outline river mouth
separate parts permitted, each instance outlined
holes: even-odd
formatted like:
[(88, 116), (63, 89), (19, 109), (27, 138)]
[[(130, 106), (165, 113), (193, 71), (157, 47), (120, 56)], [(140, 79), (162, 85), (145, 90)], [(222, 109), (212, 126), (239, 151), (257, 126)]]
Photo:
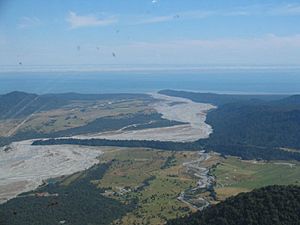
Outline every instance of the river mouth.
[(205, 122), (208, 111), (217, 108), (211, 104), (197, 103), (185, 98), (173, 97), (155, 93), (151, 94), (151, 96), (158, 101), (150, 106), (163, 116), (162, 118), (174, 121), (182, 122), (184, 124), (167, 127), (132, 130), (121, 130), (85, 135), (76, 136), (73, 138), (87, 139), (92, 138), (114, 140), (137, 140), (160, 141), (189, 142), (195, 141), (208, 138), (213, 131), (212, 127)]

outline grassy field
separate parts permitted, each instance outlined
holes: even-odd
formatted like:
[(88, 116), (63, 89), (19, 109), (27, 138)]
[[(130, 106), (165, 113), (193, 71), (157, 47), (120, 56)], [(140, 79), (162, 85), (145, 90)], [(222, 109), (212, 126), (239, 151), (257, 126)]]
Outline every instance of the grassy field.
[(41, 112), (34, 115), (25, 123), (20, 127), (19, 131), (33, 130), (44, 133), (48, 133), (81, 126), (86, 125), (87, 123), (99, 118), (107, 116), (118, 116), (124, 114), (136, 113), (142, 111), (147, 113), (150, 109), (146, 102), (139, 100), (118, 101), (114, 102), (109, 100), (103, 101), (78, 101), (71, 104), (60, 109), (50, 110), (52, 111)]
[[(98, 187), (95, 191), (99, 191), (103, 197), (107, 197), (111, 200), (118, 200), (130, 209), (120, 219), (114, 220), (113, 225), (158, 224), (163, 224), (168, 220), (186, 215), (195, 210), (177, 199), (181, 192), (195, 186), (199, 179), (192, 174), (188, 174), (186, 169), (183, 165), (184, 162), (189, 162), (195, 160), (199, 157), (198, 152), (165, 151), (141, 148), (132, 148), (108, 147), (103, 149), (104, 154), (99, 157), (100, 165), (109, 165), (105, 171), (101, 176), (97, 176), (87, 177), (89, 170), (58, 178), (60, 184), (62, 189), (71, 187), (75, 184), (81, 183), (82, 180), (86, 180), (93, 184), (91, 187)], [(247, 192), (253, 189), (274, 184), (300, 184), (300, 162), (275, 161), (269, 162), (240, 160), (239, 158), (233, 157), (222, 158), (216, 154), (211, 154), (211, 158), (201, 165), (211, 169), (211, 173), (215, 176), (216, 180), (215, 190), (217, 195), (217, 202), (210, 196), (206, 196), (212, 204), (216, 203), (230, 196), (235, 195), (241, 192)], [(210, 192), (206, 192), (202, 194), (205, 196)]]
[(93, 182), (99, 187), (107, 189), (105, 195), (123, 202), (129, 202), (133, 200), (137, 201), (135, 210), (129, 213), (120, 220), (115, 222), (115, 224), (162, 224), (168, 219), (174, 218), (179, 216), (183, 216), (192, 211), (187, 205), (176, 199), (181, 192), (191, 186), (195, 186), (197, 180), (185, 173), (185, 169), (182, 165), (183, 162), (189, 161), (196, 157), (196, 152), (178, 152), (160, 151), (141, 149), (121, 149), (123, 150), (110, 151), (106, 152), (101, 158), (102, 162), (112, 161), (112, 164), (101, 180)]
[[(187, 174), (183, 163), (199, 157), (197, 152), (177, 152), (154, 150), (150, 150), (143, 148), (120, 148), (108, 147), (103, 149), (104, 154), (99, 157), (99, 164), (87, 170), (64, 176), (47, 180), (49, 184), (39, 188), (33, 193), (50, 193), (54, 196), (40, 197), (33, 197), (31, 192), (25, 194), (21, 197), (15, 199), (9, 207), (10, 210), (17, 210), (20, 215), (17, 219), (13, 218), (18, 222), (11, 224), (20, 224), (20, 221), (28, 217), (32, 220), (43, 221), (51, 217), (51, 223), (56, 224), (52, 220), (56, 220), (63, 212), (63, 218), (70, 223), (78, 224), (79, 217), (82, 217), (83, 221), (90, 221), (85, 224), (95, 224), (95, 220), (101, 218), (100, 220), (103, 224), (120, 224), (124, 225), (147, 224), (164, 224), (167, 220), (186, 215), (194, 210), (177, 199), (181, 192), (196, 185), (197, 178)], [(49, 202), (56, 202), (55, 208), (48, 209)], [(114, 208), (122, 211), (114, 212)], [(73, 212), (77, 217), (71, 217)], [(110, 223), (104, 223), (104, 218)], [(20, 210), (23, 206), (26, 210)], [(38, 206), (42, 209), (38, 211)], [(42, 213), (34, 213), (37, 211)]]
[(281, 185), (294, 184), (300, 184), (300, 162), (266, 162), (248, 161), (244, 161), (234, 157), (229, 157), (225, 159), (215, 168), (212, 171), (216, 179), (217, 184), (215, 189), (219, 200), (222, 200), (230, 196), (238, 194), (236, 193), (251, 191), (252, 189), (259, 188), (265, 186), (277, 184)]
[(33, 131), (41, 133), (50, 133), (76, 127), (82, 126), (98, 118), (110, 116), (120, 116), (126, 114), (134, 114), (140, 112), (148, 113), (155, 111), (148, 104), (152, 101), (148, 99), (143, 100), (141, 99), (117, 100), (111, 100), (107, 99), (105, 100), (94, 100), (74, 101), (67, 105), (57, 109), (39, 112), (25, 118), (2, 120), (0, 122), (0, 136), (6, 136), (10, 130), (20, 124), (23, 124), (18, 128), (17, 132), (27, 132)]

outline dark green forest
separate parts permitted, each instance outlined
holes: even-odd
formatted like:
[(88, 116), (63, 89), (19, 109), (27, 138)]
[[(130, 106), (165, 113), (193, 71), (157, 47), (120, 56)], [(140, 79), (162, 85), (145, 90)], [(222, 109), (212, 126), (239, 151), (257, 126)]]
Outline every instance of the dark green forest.
[(214, 131), (210, 138), (210, 143), (215, 144), (232, 145), (234, 144), (247, 146), (276, 147), (281, 147), (300, 148), (300, 96), (298, 96), (298, 102), (287, 104), (290, 98), (285, 99), (285, 101), (269, 102), (253, 102), (233, 103), (224, 105), (208, 113), (206, 121), (213, 127)]
[(300, 161), (300, 153), (281, 150), (276, 148), (270, 147), (256, 147), (240, 145), (213, 145), (206, 140), (201, 140), (194, 142), (174, 142), (150, 141), (128, 140), (117, 140), (95, 139), (85, 139), (63, 138), (57, 139), (37, 140), (33, 142), (33, 145), (57, 145), (68, 144), (73, 145), (96, 146), (107, 146), (130, 147), (142, 147), (156, 149), (175, 151), (195, 151), (204, 150), (208, 151), (213, 150), (223, 155), (231, 155), (240, 157), (244, 159), (253, 159), (276, 160), (296, 160)]
[(180, 97), (189, 99), (195, 102), (206, 103), (212, 104), (218, 106), (224, 105), (229, 103), (233, 103), (247, 101), (251, 100), (270, 101), (283, 99), (284, 98), (289, 96), (285, 95), (252, 95), (226, 94), (205, 93), (193, 92), (182, 91), (170, 90), (162, 90), (158, 93), (162, 94), (175, 97)]
[(231, 197), (224, 201), (216, 205), (213, 205), (201, 211), (184, 218), (179, 218), (168, 222), (167, 225), (300, 225), (300, 186), (270, 186), (255, 190), (249, 193), (244, 193), (240, 194), (235, 197)]

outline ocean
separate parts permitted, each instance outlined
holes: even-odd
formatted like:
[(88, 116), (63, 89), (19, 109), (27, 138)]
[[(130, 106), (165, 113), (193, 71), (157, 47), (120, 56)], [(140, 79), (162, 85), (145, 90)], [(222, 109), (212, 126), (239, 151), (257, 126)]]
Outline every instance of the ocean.
[(49, 93), (62, 93), (66, 92), (89, 93), (144, 93), (155, 92), (159, 90), (166, 89), (187, 90), (201, 92), (228, 93), (241, 94), (300, 94), (300, 70), (280, 70), (226, 70), (204, 71), (160, 71), (106, 72), (0, 72), (0, 94), (7, 93), (13, 91), (21, 91), (40, 94)]

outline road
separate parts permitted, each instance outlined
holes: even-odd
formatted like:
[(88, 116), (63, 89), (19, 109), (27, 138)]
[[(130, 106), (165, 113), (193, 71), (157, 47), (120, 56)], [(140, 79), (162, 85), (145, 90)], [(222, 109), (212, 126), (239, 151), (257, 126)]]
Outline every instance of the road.
[(193, 187), (182, 192), (178, 198), (181, 201), (187, 204), (196, 209), (201, 210), (202, 210), (209, 205), (209, 202), (204, 198), (199, 196), (199, 194), (209, 191), (209, 190), (212, 186), (214, 182), (214, 177), (210, 175), (209, 174), (209, 168), (203, 167), (203, 162), (207, 161), (211, 157), (209, 153), (204, 153), (206, 152), (203, 151), (199, 152), (199, 158), (196, 160), (191, 161), (183, 164), (186, 168), (188, 173), (193, 176), (199, 179), (197, 183), (196, 187)]

